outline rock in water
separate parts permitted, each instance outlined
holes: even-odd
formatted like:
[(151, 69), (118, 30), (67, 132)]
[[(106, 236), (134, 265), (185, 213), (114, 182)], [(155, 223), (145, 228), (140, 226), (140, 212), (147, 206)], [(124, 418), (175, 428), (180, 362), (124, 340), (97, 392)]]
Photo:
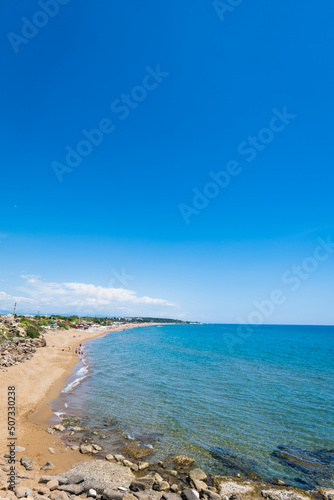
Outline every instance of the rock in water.
[(59, 424), (58, 424), (53, 427), (53, 428), (58, 431), (61, 432), (65, 431), (65, 427), (63, 425)]
[(185, 455), (180, 455), (173, 457), (172, 460), (175, 464), (181, 467), (189, 467), (195, 463), (195, 460), (192, 459)]
[(256, 474), (254, 471), (256, 470), (256, 465), (254, 462), (243, 456), (235, 453), (227, 448), (220, 447), (216, 447), (210, 451), (212, 456), (217, 460), (219, 460), (225, 468), (225, 473), (230, 474), (234, 474), (240, 472), (244, 473), (245, 475)]
[(80, 447), (80, 452), (83, 454), (93, 453), (95, 451), (93, 446), (90, 444), (82, 444)]
[(334, 450), (316, 450), (314, 451), (306, 450), (293, 446), (278, 446), (276, 450), (273, 452), (273, 456), (277, 458), (285, 465), (299, 472), (300, 476), (301, 476), (299, 481), (310, 486), (315, 486), (320, 484), (323, 486), (331, 486), (330, 478), (334, 476)]

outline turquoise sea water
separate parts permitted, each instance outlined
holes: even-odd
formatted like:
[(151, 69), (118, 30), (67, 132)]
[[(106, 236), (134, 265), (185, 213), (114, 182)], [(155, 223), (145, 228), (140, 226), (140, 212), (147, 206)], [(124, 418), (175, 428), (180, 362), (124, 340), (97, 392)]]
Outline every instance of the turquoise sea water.
[(334, 327), (261, 326), (256, 328), (247, 338), (241, 338), (235, 325), (166, 325), (161, 327), (152, 326), (112, 333), (85, 344), (85, 359), (90, 365), (89, 372), (80, 364), (74, 377), (86, 377), (75, 387), (67, 387), (62, 395), (67, 413), (84, 417), (85, 423), (98, 430), (104, 429), (109, 435), (103, 446), (114, 450), (121, 447), (125, 440), (134, 438), (146, 446), (153, 446), (154, 452), (153, 460), (163, 459), (172, 454), (185, 453), (195, 458), (198, 466), (215, 473), (244, 473), (255, 472), (268, 479), (278, 477), (287, 480), (292, 484), (333, 484), (334, 444)]

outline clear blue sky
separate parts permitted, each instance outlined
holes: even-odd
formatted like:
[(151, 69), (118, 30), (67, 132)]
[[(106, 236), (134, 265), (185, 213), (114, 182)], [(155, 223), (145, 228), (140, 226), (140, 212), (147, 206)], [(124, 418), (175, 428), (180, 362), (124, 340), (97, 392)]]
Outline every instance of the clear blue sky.
[[(0, 309), (8, 310), (16, 299), (20, 311), (64, 312), (79, 311), (100, 314), (175, 316), (193, 320), (236, 323), (245, 320), (257, 307), (253, 304), (268, 299), (274, 289), (280, 289), (286, 298), (263, 321), (271, 323), (300, 323), (333, 324), (333, 286), (334, 252), (323, 250), (322, 260), (302, 262), (313, 255), (319, 238), (334, 240), (333, 161), (334, 64), (333, 4), (323, 0), (311, 4), (287, 1), (243, 0), (235, 7), (203, 0), (158, 2), (65, 0), (12, 2), (4, 0), (0, 23), (2, 71), (1, 80), (1, 140)], [(308, 268), (292, 291), (296, 265)], [(66, 160), (66, 146), (83, 153)], [(100, 127), (104, 130), (90, 137), (92, 145), (83, 134)], [(219, 171), (221, 184), (208, 184)], [(203, 199), (204, 191), (213, 197)]]

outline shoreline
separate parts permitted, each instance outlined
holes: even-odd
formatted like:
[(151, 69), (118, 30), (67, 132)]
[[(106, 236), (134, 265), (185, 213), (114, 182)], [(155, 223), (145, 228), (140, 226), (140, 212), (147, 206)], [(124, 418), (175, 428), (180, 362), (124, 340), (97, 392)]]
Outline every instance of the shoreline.
[[(31, 359), (17, 365), (9, 367), (6, 372), (1, 372), (1, 401), (7, 401), (7, 386), (16, 386), (16, 421), (17, 445), (25, 448), (25, 455), (41, 466), (47, 461), (51, 461), (55, 466), (54, 473), (61, 473), (79, 461), (90, 461), (94, 458), (83, 454), (78, 451), (69, 449), (59, 435), (47, 432), (53, 413), (49, 403), (58, 397), (67, 380), (73, 373), (80, 360), (74, 351), (81, 344), (110, 333), (145, 326), (135, 324), (108, 330), (90, 332), (74, 329), (49, 332), (44, 335), (47, 345), (38, 349)], [(6, 404), (0, 406), (0, 430), (1, 446), (0, 450), (2, 454), (7, 453), (7, 411)], [(56, 454), (51, 454), (48, 449), (53, 448)], [(67, 349), (71, 344), (71, 350)]]

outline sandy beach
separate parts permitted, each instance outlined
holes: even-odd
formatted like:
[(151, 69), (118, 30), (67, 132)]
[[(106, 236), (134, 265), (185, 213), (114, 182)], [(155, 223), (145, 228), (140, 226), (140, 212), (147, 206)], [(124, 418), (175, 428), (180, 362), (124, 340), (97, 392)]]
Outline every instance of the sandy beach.
[[(31, 359), (0, 372), (0, 395), (1, 399), (0, 412), (0, 453), (8, 451), (6, 447), (8, 434), (7, 427), (7, 392), (9, 386), (16, 386), (16, 424), (17, 446), (22, 446), (27, 450), (23, 453), (19, 453), (18, 457), (27, 456), (41, 466), (49, 459), (56, 466), (55, 473), (62, 472), (78, 461), (88, 461), (93, 459), (87, 455), (83, 455), (66, 447), (57, 434), (52, 434), (47, 433), (48, 421), (52, 414), (48, 403), (57, 396), (79, 360), (78, 356), (74, 353), (76, 347), (80, 344), (97, 337), (105, 335), (107, 331), (97, 331), (91, 332), (72, 329), (45, 333), (45, 339), (48, 346), (38, 349)], [(51, 446), (57, 453), (51, 454), (48, 450)], [(122, 327), (113, 331), (124, 329)], [(71, 344), (71, 350), (67, 349)]]

